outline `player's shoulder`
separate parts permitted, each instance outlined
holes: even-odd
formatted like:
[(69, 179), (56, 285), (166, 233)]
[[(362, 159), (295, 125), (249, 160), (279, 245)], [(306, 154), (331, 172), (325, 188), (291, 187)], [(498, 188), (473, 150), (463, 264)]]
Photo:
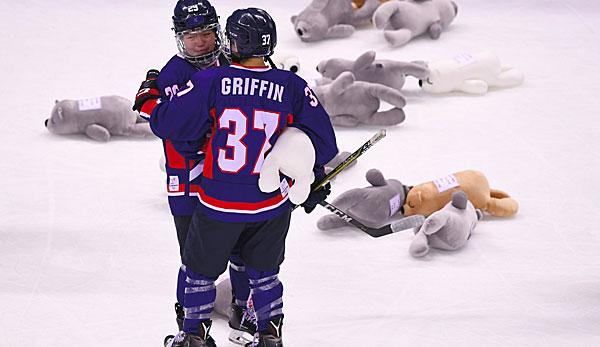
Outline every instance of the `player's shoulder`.
[(213, 85), (215, 81), (227, 74), (223, 71), (227, 67), (212, 67), (207, 69), (201, 70), (195, 73), (191, 78), (192, 83), (196, 86), (208, 86)]
[(273, 68), (272, 72), (278, 75), (282, 79), (287, 81), (288, 82), (285, 84), (290, 84), (299, 87), (303, 87), (307, 85), (307, 82), (301, 77), (297, 75), (297, 74), (287, 70)]
[(183, 80), (187, 80), (192, 75), (195, 70), (191, 68), (189, 63), (183, 58), (175, 54), (163, 67), (160, 71), (158, 79), (159, 84), (165, 84), (170, 85), (175, 83), (178, 84), (183, 82)]
[(161, 73), (168, 72), (172, 72), (180, 69), (186, 65), (184, 64), (188, 64), (186, 60), (178, 55), (173, 55), (167, 62), (160, 71)]

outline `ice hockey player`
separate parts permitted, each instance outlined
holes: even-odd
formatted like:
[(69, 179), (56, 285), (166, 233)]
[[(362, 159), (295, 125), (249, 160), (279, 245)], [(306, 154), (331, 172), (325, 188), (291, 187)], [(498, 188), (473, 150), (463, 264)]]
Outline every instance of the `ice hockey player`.
[[(250, 281), (251, 295), (258, 324), (259, 335), (257, 345), (264, 347), (282, 347), (283, 287), (278, 277), (279, 269), (284, 257), (285, 241), (290, 222), (291, 208), (287, 192), (291, 181), (282, 175), (281, 190), (265, 193), (259, 189), (258, 182), (266, 152), (289, 131), (307, 137), (314, 149), (314, 164), (307, 167), (314, 170), (317, 182), (324, 174), (323, 166), (337, 154), (335, 136), (328, 116), (304, 80), (291, 72), (266, 67), (265, 61), (273, 52), (277, 40), (275, 24), (265, 10), (249, 8), (235, 11), (227, 20), (226, 31), (233, 62), (232, 66), (205, 70), (194, 75), (185, 89), (181, 89), (171, 101), (148, 100), (141, 106), (150, 116), (151, 127), (156, 136), (182, 141), (196, 141), (212, 131), (206, 150), (206, 158), (199, 191), (200, 203), (193, 216), (183, 257), (188, 279), (184, 301), (186, 313), (183, 330), (172, 342), (172, 346), (216, 346), (214, 339), (209, 334), (211, 324), (210, 317), (215, 297), (215, 280), (225, 271), (228, 257), (234, 247), (239, 247)], [(310, 194), (302, 205), (308, 214), (327, 196), (329, 189), (322, 189)]]
[[(173, 56), (161, 70), (157, 78), (152, 84), (156, 85), (161, 100), (171, 100), (186, 84), (195, 73), (212, 67), (229, 65), (229, 56), (225, 55), (221, 29), (215, 8), (206, 0), (178, 0), (175, 6), (172, 21), (179, 53)], [(187, 235), (193, 212), (198, 202), (198, 178), (201, 173), (204, 154), (200, 154), (190, 160), (180, 153), (186, 151), (195, 152), (204, 140), (188, 145), (181, 143), (176, 144), (180, 151), (176, 150), (172, 140), (166, 138), (163, 142), (167, 180), (167, 192), (170, 209), (174, 219), (180, 251), (182, 257)], [(255, 334), (255, 326), (250, 322), (241, 323), (250, 291), (248, 280), (243, 263), (239, 255), (234, 253), (230, 258), (229, 272), (233, 291), (229, 325), (233, 330), (230, 337), (231, 341), (245, 343)], [(186, 276), (184, 266), (180, 267), (177, 283), (177, 301), (175, 305), (176, 317), (181, 331), (184, 317), (183, 302)], [(155, 96), (149, 94), (152, 89), (144, 89), (144, 93), (136, 98), (134, 109), (140, 111), (141, 103)]]

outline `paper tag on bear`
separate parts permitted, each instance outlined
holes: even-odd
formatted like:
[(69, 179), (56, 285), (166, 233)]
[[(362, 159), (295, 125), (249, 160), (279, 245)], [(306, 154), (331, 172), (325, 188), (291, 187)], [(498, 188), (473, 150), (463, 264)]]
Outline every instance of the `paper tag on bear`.
[(475, 61), (474, 57), (470, 54), (466, 53), (463, 53), (458, 55), (453, 58), (456, 63), (461, 67), (469, 65), (475, 62)]
[(399, 211), (401, 206), (401, 201), (400, 196), (399, 194), (395, 194), (389, 201), (390, 213), (390, 217), (391, 217)]
[(282, 197), (283, 197), (287, 196), (289, 191), (290, 187), (286, 179), (284, 177), (280, 183), (280, 189)]
[(440, 193), (459, 186), (460, 185), (455, 175), (451, 174), (450, 175), (436, 179), (433, 182)]
[(169, 176), (169, 180), (168, 189), (170, 192), (178, 192), (179, 190), (179, 177), (177, 176)]
[(80, 111), (95, 110), (102, 109), (101, 100), (100, 96), (95, 98), (91, 98), (83, 99), (78, 100), (78, 107)]

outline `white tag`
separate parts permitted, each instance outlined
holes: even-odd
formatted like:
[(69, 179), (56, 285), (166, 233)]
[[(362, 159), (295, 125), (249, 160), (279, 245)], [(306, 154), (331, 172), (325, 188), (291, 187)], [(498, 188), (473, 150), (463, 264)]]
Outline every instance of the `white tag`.
[(460, 185), (456, 177), (452, 174), (449, 175), (444, 177), (442, 177), (437, 179), (433, 181), (437, 188), (440, 193), (459, 186)]
[(171, 192), (178, 192), (179, 190), (179, 180), (178, 176), (169, 176), (169, 181), (168, 190)]
[(453, 58), (457, 64), (461, 67), (469, 65), (475, 62), (475, 60), (471, 54), (465, 53), (463, 53), (458, 55)]
[(286, 179), (282, 179), (282, 180), (280, 183), (280, 189), (282, 197), (283, 197), (287, 196), (289, 191), (290, 187)]
[(91, 98), (83, 99), (78, 100), (78, 106), (80, 111), (95, 110), (101, 109), (102, 108), (100, 96), (95, 98)]
[(389, 200), (390, 212), (390, 217), (391, 217), (398, 212), (401, 206), (400, 195), (398, 193)]

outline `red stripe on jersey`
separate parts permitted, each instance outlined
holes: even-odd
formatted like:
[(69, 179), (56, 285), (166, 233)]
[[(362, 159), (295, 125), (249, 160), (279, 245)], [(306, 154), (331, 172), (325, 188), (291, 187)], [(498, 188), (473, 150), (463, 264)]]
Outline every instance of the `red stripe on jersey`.
[(195, 184), (190, 184), (190, 191), (189, 189), (190, 195), (196, 194), (194, 193), (199, 193), (201, 189), (199, 185)]
[[(203, 176), (209, 179), (213, 179), (213, 158), (212, 145), (214, 137), (211, 136), (205, 151), (206, 156), (204, 166), (203, 172)], [(216, 128), (217, 124), (216, 115), (216, 109), (214, 108), (210, 110), (210, 114), (213, 119), (213, 124), (211, 132), (212, 135), (216, 134)]]
[(198, 191), (200, 199), (208, 204), (219, 208), (233, 210), (238, 210), (253, 211), (274, 206), (281, 202), (285, 198), (279, 194), (270, 199), (259, 202), (237, 202), (220, 200), (206, 195), (202, 188), (198, 186)]
[(167, 182), (167, 192), (172, 193), (185, 192), (185, 184), (179, 184), (177, 190), (173, 190), (170, 188), (174, 186), (170, 185)]
[(184, 157), (180, 153), (176, 151), (173, 145), (168, 138), (165, 142), (166, 154), (166, 158), (167, 164), (170, 168), (177, 169), (186, 169), (186, 162)]

